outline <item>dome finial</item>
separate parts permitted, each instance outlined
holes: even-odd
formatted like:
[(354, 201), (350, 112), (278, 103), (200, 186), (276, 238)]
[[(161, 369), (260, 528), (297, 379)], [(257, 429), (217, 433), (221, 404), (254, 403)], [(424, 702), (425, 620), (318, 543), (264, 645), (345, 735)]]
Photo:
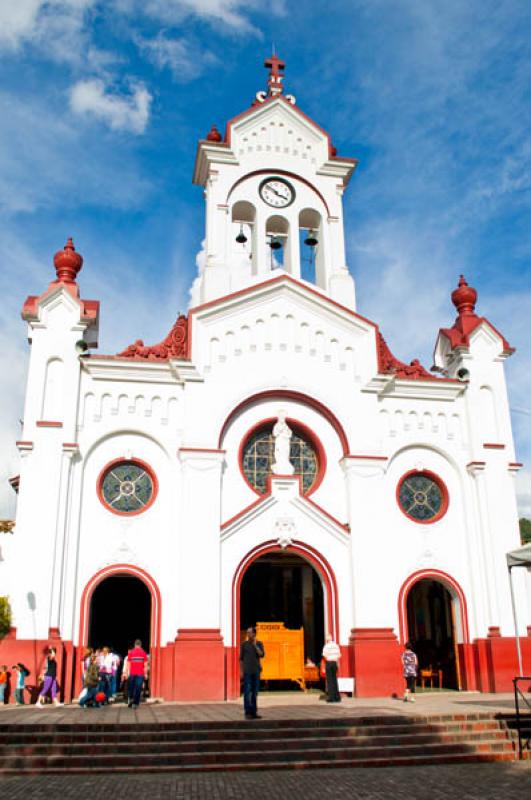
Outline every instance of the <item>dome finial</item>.
[(463, 274), (461, 274), (457, 288), (452, 292), (451, 297), (452, 302), (456, 308), (459, 316), (468, 315), (474, 315), (475, 311), (475, 306), (477, 299), (477, 292), (473, 287), (469, 286)]
[(221, 142), (222, 140), (222, 136), (215, 124), (213, 124), (209, 132), (206, 137), (206, 141)]
[(67, 241), (63, 249), (57, 252), (54, 257), (54, 263), (58, 282), (71, 283), (75, 283), (77, 275), (82, 267), (83, 261), (82, 257), (75, 249), (71, 236)]

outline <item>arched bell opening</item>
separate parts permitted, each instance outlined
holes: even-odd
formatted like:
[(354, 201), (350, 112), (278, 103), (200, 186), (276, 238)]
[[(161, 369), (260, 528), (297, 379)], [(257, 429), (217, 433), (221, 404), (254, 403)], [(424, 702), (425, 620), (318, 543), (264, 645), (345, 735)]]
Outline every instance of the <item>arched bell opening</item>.
[(323, 235), (321, 214), (312, 208), (306, 208), (300, 211), (298, 220), (301, 273), (302, 279), (316, 284), (325, 288), (325, 281), (323, 271)]
[(265, 228), (266, 240), (266, 246), (269, 251), (269, 261), (270, 269), (281, 268), (291, 273), (290, 264), (290, 254), (289, 237), (290, 227), (289, 222), (286, 218), (279, 215), (273, 215), (267, 219)]
[(413, 584), (408, 593), (406, 603), (407, 625), (407, 637), (412, 644), (419, 660), (419, 682), (425, 688), (461, 689), (461, 681), (458, 646), (463, 634), (460, 630), (462, 611), (458, 595), (441, 581), (426, 577)]
[(246, 268), (250, 267), (253, 275), (256, 271), (256, 210), (253, 204), (247, 201), (238, 201), (232, 206), (231, 215), (231, 251), (232, 259), (240, 259), (242, 267)]

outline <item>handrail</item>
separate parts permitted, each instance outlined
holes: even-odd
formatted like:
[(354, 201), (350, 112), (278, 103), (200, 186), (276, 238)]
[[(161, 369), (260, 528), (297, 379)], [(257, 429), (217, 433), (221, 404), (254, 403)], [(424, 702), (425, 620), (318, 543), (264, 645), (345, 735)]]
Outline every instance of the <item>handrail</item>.
[(531, 750), (531, 738), (526, 738), (524, 746), (522, 739), (522, 732), (520, 710), (520, 697), (531, 712), (531, 704), (518, 686), (518, 682), (523, 681), (531, 682), (531, 677), (527, 676), (514, 677), (513, 679), (516, 717), (516, 723), (518, 735), (518, 748), (519, 760), (522, 760), (524, 747)]

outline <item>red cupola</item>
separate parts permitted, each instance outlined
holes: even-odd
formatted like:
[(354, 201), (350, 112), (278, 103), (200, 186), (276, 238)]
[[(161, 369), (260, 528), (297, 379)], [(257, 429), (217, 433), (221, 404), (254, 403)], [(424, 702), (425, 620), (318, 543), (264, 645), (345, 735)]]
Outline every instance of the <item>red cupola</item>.
[(468, 315), (474, 315), (477, 298), (477, 292), (474, 288), (469, 286), (464, 276), (465, 275), (460, 275), (458, 286), (451, 294), (451, 299), (458, 312), (459, 316)]
[(57, 252), (54, 257), (54, 263), (58, 282), (69, 283), (75, 283), (77, 275), (83, 264), (83, 258), (75, 249), (72, 238), (69, 238), (63, 249)]

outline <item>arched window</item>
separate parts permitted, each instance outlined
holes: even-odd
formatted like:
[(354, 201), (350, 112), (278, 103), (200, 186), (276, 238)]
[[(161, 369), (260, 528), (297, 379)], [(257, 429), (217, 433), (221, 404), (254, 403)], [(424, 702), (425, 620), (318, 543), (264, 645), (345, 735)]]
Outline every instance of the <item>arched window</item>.
[(266, 240), (271, 252), (270, 259), (270, 263), (271, 269), (278, 268), (284, 268), (289, 269), (288, 260), (288, 249), (289, 223), (287, 219), (279, 215), (274, 215), (269, 217), (266, 223)]
[(322, 241), (322, 221), (321, 214), (314, 209), (306, 208), (299, 213), (299, 231), (301, 274), (302, 278), (313, 283), (318, 283), (317, 272), (317, 263), (321, 261), (321, 255), (323, 250)]
[(242, 266), (248, 266), (252, 264), (254, 273), (256, 248), (255, 233), (256, 210), (253, 204), (247, 201), (238, 201), (232, 206), (231, 217), (231, 250), (233, 257), (242, 258)]
[[(246, 479), (253, 489), (261, 495), (267, 491), (268, 479), (271, 474), (274, 461), (275, 441), (272, 432), (276, 419), (265, 421), (249, 432), (242, 443), (241, 452), (241, 468)], [(310, 492), (317, 487), (324, 470), (324, 452), (318, 440), (302, 425), (294, 420), (288, 419), (288, 424), (292, 431), (289, 459), (294, 468), (294, 474), (300, 476), (302, 480), (302, 490), (305, 494)]]

